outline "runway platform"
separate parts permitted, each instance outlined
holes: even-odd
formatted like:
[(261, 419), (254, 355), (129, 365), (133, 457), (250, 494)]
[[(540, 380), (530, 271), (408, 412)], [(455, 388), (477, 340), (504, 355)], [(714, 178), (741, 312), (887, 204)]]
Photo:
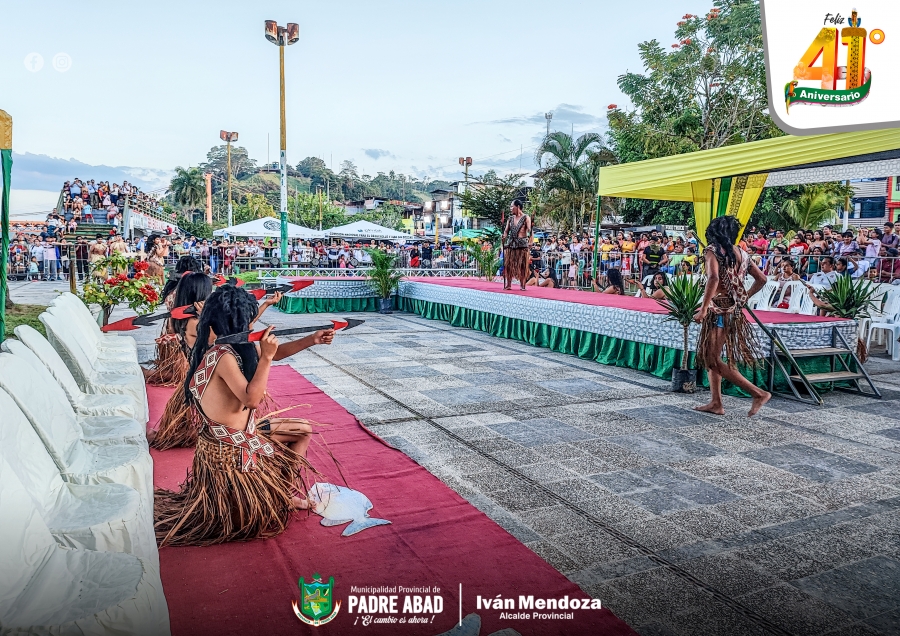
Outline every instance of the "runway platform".
[[(457, 326), (481, 330), (496, 336), (518, 340), (607, 364), (643, 370), (667, 380), (682, 348), (683, 331), (680, 325), (667, 319), (665, 311), (655, 300), (582, 291), (533, 287), (504, 291), (501, 283), (472, 278), (448, 277), (404, 278), (395, 299), (395, 308), (432, 319), (443, 320)], [(284, 299), (280, 308), (291, 313), (373, 311), (377, 301), (365, 280), (359, 277), (317, 279), (315, 284)], [(834, 326), (848, 342), (854, 342), (857, 326), (852, 320), (767, 311), (755, 314), (768, 329), (775, 330), (789, 348), (815, 348), (831, 346)], [(752, 322), (759, 343), (761, 358), (770, 355), (770, 340), (761, 328)], [(692, 324), (689, 330), (689, 350), (694, 352), (700, 325)], [(810, 358), (803, 363), (808, 370), (818, 369), (822, 360)], [(744, 371), (753, 381), (764, 382), (759, 369)]]

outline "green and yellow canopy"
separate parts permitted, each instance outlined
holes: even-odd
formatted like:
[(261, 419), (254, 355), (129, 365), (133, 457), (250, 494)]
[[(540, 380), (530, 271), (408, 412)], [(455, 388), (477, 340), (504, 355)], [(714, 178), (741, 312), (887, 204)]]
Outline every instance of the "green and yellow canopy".
[(899, 175), (900, 171), (900, 129), (891, 129), (799, 137), (789, 136), (601, 168), (599, 180), (599, 195), (611, 197), (685, 201), (693, 202), (698, 236), (702, 238), (711, 219), (728, 214), (736, 216), (742, 224), (746, 224), (764, 187)]

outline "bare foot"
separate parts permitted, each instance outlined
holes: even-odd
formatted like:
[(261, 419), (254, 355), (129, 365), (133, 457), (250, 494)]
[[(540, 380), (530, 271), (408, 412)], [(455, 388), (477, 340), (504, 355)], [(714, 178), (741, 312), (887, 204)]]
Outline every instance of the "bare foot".
[(702, 406), (693, 407), (695, 408), (693, 410), (719, 415), (724, 415), (725, 413), (723, 406), (719, 404), (710, 403)]
[(296, 496), (293, 496), (292, 499), (293, 508), (296, 510), (303, 510), (308, 509), (312, 507), (311, 503), (308, 498)]
[(751, 408), (748, 413), (748, 418), (752, 417), (772, 398), (771, 393), (767, 392), (763, 392), (761, 396), (754, 398)]

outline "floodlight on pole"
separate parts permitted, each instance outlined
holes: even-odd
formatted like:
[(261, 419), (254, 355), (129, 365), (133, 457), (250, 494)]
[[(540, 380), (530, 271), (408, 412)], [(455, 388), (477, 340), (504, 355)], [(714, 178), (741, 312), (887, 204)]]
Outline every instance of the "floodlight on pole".
[(547, 124), (547, 136), (549, 136), (550, 128), (550, 124), (552, 120), (553, 116), (553, 112), (551, 111), (546, 113), (545, 112), (545, 117)]
[(299, 39), (299, 25), (295, 23), (288, 23), (286, 27), (280, 27), (275, 20), (265, 20), (265, 38), (279, 47), (280, 99), (280, 143), (281, 198), (280, 205), (281, 239), (281, 263), (288, 263), (287, 198), (286, 128), (285, 99), (284, 50), (286, 46), (296, 43)]
[[(459, 157), (459, 164), (464, 167), (465, 177), (465, 187), (464, 192), (467, 193), (468, 191), (468, 172), (469, 168), (473, 163), (472, 157)], [(463, 205), (462, 212), (465, 217), (465, 208)]]
[(229, 228), (233, 225), (232, 196), (232, 179), (231, 156), (231, 143), (238, 141), (239, 134), (236, 132), (229, 132), (221, 129), (220, 134), (220, 139), (226, 142), (227, 146), (227, 198), (228, 202), (227, 209), (227, 224)]

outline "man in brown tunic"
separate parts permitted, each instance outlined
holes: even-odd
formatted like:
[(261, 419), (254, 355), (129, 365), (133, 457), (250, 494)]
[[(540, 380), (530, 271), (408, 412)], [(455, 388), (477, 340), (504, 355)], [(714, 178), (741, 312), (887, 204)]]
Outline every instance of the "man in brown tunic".
[(525, 286), (528, 276), (529, 250), (532, 242), (532, 222), (529, 216), (524, 214), (522, 201), (517, 199), (512, 202), (510, 208), (511, 214), (507, 221), (503, 234), (502, 241), (504, 252), (504, 290), (510, 289), (514, 277), (520, 282), (521, 290), (525, 290)]

